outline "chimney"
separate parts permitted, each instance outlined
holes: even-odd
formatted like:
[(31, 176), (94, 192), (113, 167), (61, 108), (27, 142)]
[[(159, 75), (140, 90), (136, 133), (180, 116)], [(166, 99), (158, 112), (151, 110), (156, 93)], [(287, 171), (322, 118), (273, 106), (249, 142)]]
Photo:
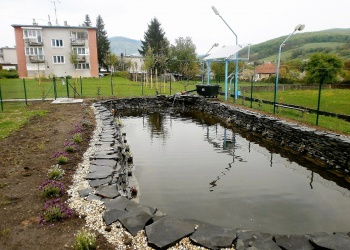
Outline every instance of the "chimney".
[(33, 26), (37, 26), (38, 24), (33, 17)]
[(68, 26), (68, 25), (67, 21), (64, 21), (64, 26)]
[(50, 19), (50, 15), (48, 15), (48, 25), (51, 26), (52, 26), (51, 20)]

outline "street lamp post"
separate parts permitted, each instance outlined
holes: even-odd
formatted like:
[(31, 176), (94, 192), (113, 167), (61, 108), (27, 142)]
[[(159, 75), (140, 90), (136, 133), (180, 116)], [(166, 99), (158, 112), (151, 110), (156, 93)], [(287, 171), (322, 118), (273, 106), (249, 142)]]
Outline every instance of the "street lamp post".
[[(238, 91), (237, 92), (238, 84), (238, 51), (236, 54), (236, 60), (235, 77), (235, 99), (237, 99), (237, 95)], [(236, 38), (236, 45), (238, 45), (238, 39), (237, 35), (227, 23), (222, 17), (219, 13), (215, 6), (212, 6), (212, 9), (216, 15), (218, 15), (235, 36)], [(226, 83), (225, 96), (225, 100), (227, 100), (227, 85)], [(226, 66), (227, 68), (227, 65)], [(227, 82), (227, 79), (226, 80)]]
[(273, 111), (275, 115), (276, 109), (277, 91), (278, 89), (278, 80), (279, 76), (280, 62), (281, 52), (282, 46), (284, 46), (286, 41), (297, 31), (300, 31), (304, 29), (305, 27), (305, 25), (304, 24), (301, 24), (297, 25), (292, 33), (290, 33), (288, 37), (280, 44), (278, 54), (278, 60), (276, 72), (276, 79), (274, 91), (274, 107)]
[[(212, 46), (204, 56), (205, 57), (208, 55), (213, 48), (218, 46), (219, 44), (218, 43), (214, 43)], [(204, 83), (204, 63), (202, 60), (202, 86)]]

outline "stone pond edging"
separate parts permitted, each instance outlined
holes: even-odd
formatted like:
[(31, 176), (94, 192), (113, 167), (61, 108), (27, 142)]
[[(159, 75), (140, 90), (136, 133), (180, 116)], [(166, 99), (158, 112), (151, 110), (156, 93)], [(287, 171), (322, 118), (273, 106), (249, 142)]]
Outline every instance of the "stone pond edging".
[[(101, 214), (95, 221), (90, 222), (91, 226), (102, 233), (107, 234), (111, 242), (120, 242), (127, 246), (134, 247), (129, 249), (144, 249), (148, 246), (158, 249), (166, 249), (175, 245), (186, 236), (190, 239), (192, 244), (212, 249), (232, 248), (241, 249), (350, 249), (350, 233), (346, 232), (330, 234), (321, 232), (304, 235), (273, 235), (246, 229), (226, 228), (194, 220), (174, 218), (163, 213), (156, 208), (144, 206), (134, 201), (131, 189), (134, 184), (132, 173), (133, 168), (131, 150), (127, 143), (127, 137), (119, 127), (113, 114), (118, 114), (118, 110), (122, 110), (130, 108), (145, 109), (191, 109), (200, 110), (218, 117), (228, 123), (232, 123), (267, 139), (289, 148), (292, 152), (297, 152), (311, 158), (315, 157), (320, 159), (321, 165), (338, 170), (344, 174), (348, 174), (350, 166), (349, 154), (350, 150), (350, 142), (349, 138), (319, 131), (279, 120), (275, 118), (226, 105), (222, 103), (209, 101), (201, 97), (175, 95), (170, 97), (134, 98), (110, 100), (93, 104), (101, 127), (95, 136), (94, 149), (89, 156), (89, 160), (83, 167), (83, 174), (77, 182), (84, 183), (79, 185), (71, 193), (72, 197), (72, 207), (80, 211), (82, 216), (89, 218), (89, 214), (94, 213)], [(82, 199), (90, 202), (88, 211), (79, 203)], [(134, 238), (129, 237), (121, 232), (121, 228), (126, 229)], [(139, 248), (135, 248), (135, 242), (139, 242)]]

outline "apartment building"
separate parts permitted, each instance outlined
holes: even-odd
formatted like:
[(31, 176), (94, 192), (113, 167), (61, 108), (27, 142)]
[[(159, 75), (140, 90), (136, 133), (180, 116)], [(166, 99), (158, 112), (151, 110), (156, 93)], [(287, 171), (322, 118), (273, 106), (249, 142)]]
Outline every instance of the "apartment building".
[(4, 47), (0, 48), (0, 64), (2, 68), (3, 69), (8, 70), (13, 69), (17, 69), (17, 62), (16, 49), (14, 48), (7, 47)]
[(68, 76), (98, 77), (98, 69), (97, 46), (96, 33), (97, 29), (95, 27), (73, 26), (69, 26), (66, 21), (64, 26), (39, 25), (34, 21), (32, 25), (22, 25), (12, 24), (13, 29), (14, 27), (18, 69), (19, 77), (43, 77), (55, 76), (59, 77)]

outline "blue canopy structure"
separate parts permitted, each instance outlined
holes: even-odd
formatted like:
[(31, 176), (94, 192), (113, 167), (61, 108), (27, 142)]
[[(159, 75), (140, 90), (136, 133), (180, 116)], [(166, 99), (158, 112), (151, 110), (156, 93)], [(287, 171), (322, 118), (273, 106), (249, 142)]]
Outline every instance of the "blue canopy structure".
[[(241, 45), (225, 46), (223, 47), (214, 51), (207, 56), (203, 59), (206, 62), (208, 70), (208, 86), (210, 83), (210, 63), (213, 62), (225, 62), (225, 100), (227, 100), (228, 88), (228, 83), (227, 85), (228, 77), (228, 63), (234, 61), (236, 62), (235, 84), (235, 99), (237, 99), (238, 89), (238, 61), (241, 60), (249, 60), (250, 48), (250, 44), (243, 44), (245, 45)], [(238, 52), (247, 47), (248, 45), (248, 57), (246, 58), (239, 58), (238, 56)]]

